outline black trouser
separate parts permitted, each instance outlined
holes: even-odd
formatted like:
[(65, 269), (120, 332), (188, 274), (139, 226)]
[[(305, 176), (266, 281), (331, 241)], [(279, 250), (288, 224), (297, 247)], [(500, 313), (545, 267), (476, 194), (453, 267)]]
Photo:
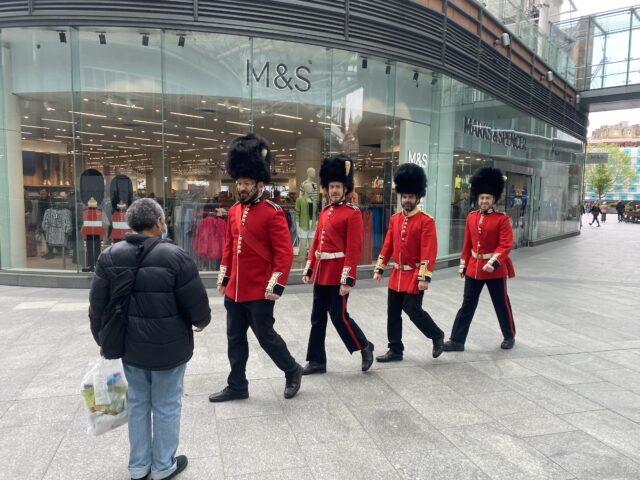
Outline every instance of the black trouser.
[(432, 318), (422, 307), (422, 303), (424, 295), (424, 290), (416, 294), (410, 294), (389, 289), (388, 293), (387, 320), (388, 348), (396, 353), (402, 353), (404, 349), (402, 341), (402, 311), (406, 312), (410, 319), (424, 335), (430, 339), (439, 339), (443, 337), (444, 333), (437, 325)]
[(232, 390), (244, 392), (248, 390), (248, 382), (246, 376), (246, 365), (249, 355), (249, 348), (247, 338), (247, 331), (250, 326), (260, 345), (274, 362), (278, 368), (286, 373), (296, 369), (297, 363), (290, 353), (285, 342), (273, 328), (275, 321), (273, 314), (275, 301), (261, 300), (246, 302), (236, 302), (225, 297), (224, 305), (227, 311), (227, 326), (228, 356), (231, 368), (228, 378), (228, 385)]
[(469, 277), (465, 277), (465, 282), (463, 299), (463, 303), (457, 314), (452, 328), (451, 339), (456, 342), (464, 344), (476, 309), (478, 304), (480, 294), (485, 284), (487, 285), (499, 322), (503, 337), (506, 339), (514, 337), (516, 333), (510, 301), (507, 292), (507, 287), (506, 278), (502, 278), (486, 280), (477, 280)]
[(616, 214), (618, 215), (618, 222), (623, 222), (624, 220), (624, 213), (620, 213)]
[(605, 213), (601, 213), (601, 219), (604, 224), (606, 222), (606, 218), (607, 214)]
[(339, 296), (340, 286), (336, 285), (325, 286), (315, 284), (313, 292), (313, 304), (311, 318), (311, 327), (306, 360), (326, 364), (325, 342), (328, 313), (339, 335), (350, 353), (361, 350), (368, 345), (368, 341), (364, 334), (356, 323), (349, 315), (347, 311), (348, 296)]
[(594, 214), (592, 214), (593, 216), (593, 218), (591, 222), (590, 221), (590, 225), (594, 223), (595, 222), (597, 222), (599, 226), (600, 224), (600, 223), (598, 219), (598, 215)]

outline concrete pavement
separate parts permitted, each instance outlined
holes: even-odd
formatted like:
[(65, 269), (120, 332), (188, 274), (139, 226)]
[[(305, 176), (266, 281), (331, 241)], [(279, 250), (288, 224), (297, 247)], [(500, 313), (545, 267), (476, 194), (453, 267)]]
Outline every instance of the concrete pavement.
[[(514, 252), (517, 277), (508, 283), (517, 330), (517, 346), (511, 351), (500, 350), (501, 335), (487, 291), (483, 293), (464, 353), (446, 353), (435, 361), (430, 356), (431, 346), (407, 319), (405, 326), (405, 361), (392, 364), (375, 364), (367, 375), (359, 371), (360, 355), (349, 356), (333, 329), (327, 329), (328, 374), (304, 378), (301, 391), (293, 400), (282, 399), (283, 377), (251, 336), (250, 400), (212, 405), (206, 396), (224, 386), (228, 368), (222, 299), (210, 291), (214, 320), (208, 329), (196, 337), (196, 352), (187, 369), (180, 450), (191, 462), (179, 479), (453, 479), (457, 480), (640, 479), (640, 247), (640, 226), (617, 223), (612, 215), (601, 229), (585, 225), (581, 236)], [(126, 426), (100, 437), (88, 436), (78, 388), (83, 375), (98, 353), (87, 327), (87, 291), (0, 287), (0, 450), (3, 461), (0, 479), (126, 479), (128, 447)], [(304, 361), (311, 305), (310, 289), (294, 285), (277, 304), (277, 328), (300, 363)], [(386, 288), (362, 281), (350, 298), (350, 311), (381, 354), (386, 350)], [(461, 299), (463, 282), (455, 276), (456, 269), (438, 270), (423, 304), (448, 334)]]

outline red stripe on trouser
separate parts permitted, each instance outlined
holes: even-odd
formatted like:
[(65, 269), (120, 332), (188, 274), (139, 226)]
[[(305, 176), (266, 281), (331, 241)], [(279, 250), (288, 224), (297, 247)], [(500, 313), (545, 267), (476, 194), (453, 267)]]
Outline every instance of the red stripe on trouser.
[(509, 325), (512, 336), (515, 336), (515, 331), (513, 319), (507, 293), (507, 289), (506, 276), (503, 280), (504, 284), (504, 295), (505, 307), (506, 307), (509, 319)]
[(357, 350), (362, 350), (362, 347), (355, 334), (351, 326), (346, 317), (346, 296), (342, 296), (342, 317), (343, 321), (357, 348)]

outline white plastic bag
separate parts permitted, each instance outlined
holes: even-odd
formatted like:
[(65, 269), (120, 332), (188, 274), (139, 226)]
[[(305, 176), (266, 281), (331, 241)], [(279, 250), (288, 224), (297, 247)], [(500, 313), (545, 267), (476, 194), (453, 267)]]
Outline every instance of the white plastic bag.
[(95, 435), (100, 435), (127, 423), (128, 411), (128, 385), (125, 377), (121, 360), (108, 360), (101, 357), (91, 367), (84, 377), (81, 386), (81, 391), (89, 423), (87, 433)]

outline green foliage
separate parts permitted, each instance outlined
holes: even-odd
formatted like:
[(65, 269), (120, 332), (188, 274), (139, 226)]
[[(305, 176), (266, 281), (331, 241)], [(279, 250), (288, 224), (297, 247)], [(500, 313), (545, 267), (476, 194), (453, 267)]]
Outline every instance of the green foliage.
[(588, 146), (587, 152), (607, 152), (609, 155), (608, 164), (587, 164), (585, 171), (585, 181), (593, 191), (597, 194), (599, 199), (602, 199), (611, 189), (614, 184), (622, 184), (623, 188), (627, 188), (631, 183), (636, 181), (637, 175), (633, 167), (630, 155), (615, 145), (607, 144), (602, 144), (595, 146)]

